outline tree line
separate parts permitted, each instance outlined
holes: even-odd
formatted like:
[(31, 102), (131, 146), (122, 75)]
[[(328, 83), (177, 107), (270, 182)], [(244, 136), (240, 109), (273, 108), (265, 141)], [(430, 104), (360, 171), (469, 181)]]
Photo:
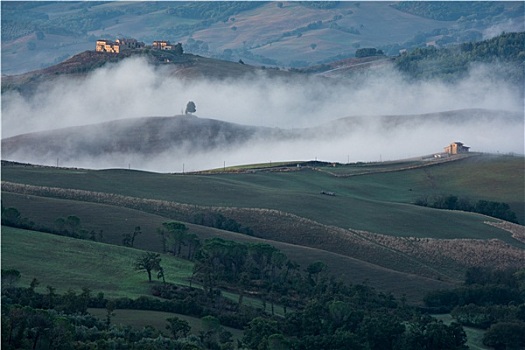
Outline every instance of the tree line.
[(50, 227), (38, 224), (26, 217), (23, 217), (20, 211), (13, 207), (5, 208), (2, 203), (1, 210), (1, 224), (7, 226), (36, 231), (50, 233), (73, 238), (86, 239), (94, 241), (101, 241), (103, 238), (103, 231), (88, 230), (83, 227), (80, 218), (75, 215), (69, 215), (66, 217), (59, 217), (54, 222), (54, 226)]
[(416, 205), (440, 209), (457, 210), (477, 213), (508, 221), (515, 223), (519, 223), (516, 214), (512, 211), (507, 203), (494, 201), (480, 200), (473, 204), (467, 197), (459, 197), (455, 195), (440, 195), (430, 198), (421, 198), (415, 201)]
[[(189, 287), (178, 286), (168, 282), (170, 276), (165, 276), (160, 253), (144, 252), (137, 257), (130, 268), (146, 273), (151, 284), (151, 295), (135, 299), (123, 298), (108, 300), (100, 293), (93, 297), (87, 287), (79, 295), (71, 290), (60, 296), (52, 286), (46, 286), (47, 293), (36, 293), (35, 288), (40, 283), (34, 278), (29, 288), (16, 287), (20, 274), (15, 270), (3, 271), (2, 321), (8, 331), (2, 341), (6, 349), (21, 348), (59, 348), (64, 344), (82, 349), (94, 346), (124, 346), (128, 344), (144, 344), (144, 349), (152, 347), (152, 343), (161, 342), (158, 348), (176, 349), (191, 345), (190, 349), (232, 349), (236, 348), (261, 349), (345, 349), (349, 347), (357, 349), (426, 349), (440, 348), (463, 349), (466, 339), (460, 324), (447, 325), (423, 314), (417, 308), (406, 305), (403, 299), (397, 300), (390, 294), (380, 293), (365, 285), (348, 285), (327, 274), (325, 263), (318, 261), (303, 268), (272, 245), (261, 243), (242, 243), (215, 238), (200, 242), (181, 222), (165, 222), (157, 232), (165, 242), (166, 253), (192, 260), (194, 265)], [(119, 334), (110, 322), (115, 309), (136, 309), (174, 312), (201, 318), (209, 317), (210, 330), (198, 336), (188, 334), (186, 324), (175, 319), (166, 322), (170, 337), (156, 333), (150, 328), (142, 330), (120, 330)], [(230, 326), (245, 330), (243, 339), (236, 345), (221, 326)], [(88, 307), (106, 308), (106, 321), (95, 321), (86, 313)], [(129, 245), (140, 231), (138, 225), (134, 231), (122, 237)], [(260, 300), (262, 307), (253, 307), (245, 302), (246, 296)], [(237, 296), (235, 301), (222, 295), (226, 291)]]
[(425, 304), (435, 311), (450, 312), (453, 318), (462, 325), (487, 330), (483, 338), (483, 344), (498, 349), (521, 349), (525, 347), (525, 269), (492, 270), (484, 268), (472, 267), (466, 273), (464, 285), (456, 289), (431, 292), (425, 298)]
[[(351, 348), (362, 349), (464, 349), (466, 340), (461, 324), (469, 325), (479, 318), (463, 316), (475, 314), (469, 304), (479, 303), (478, 315), (488, 312), (495, 315), (504, 315), (498, 319), (519, 328), (523, 312), (523, 282), (513, 274), (497, 274), (468, 272), (467, 278), (468, 284), (477, 286), (464, 291), (441, 291), (429, 295), (425, 300), (429, 309), (420, 309), (406, 305), (405, 299), (397, 300), (391, 294), (379, 293), (369, 286), (346, 284), (327, 274), (325, 263), (318, 261), (302, 267), (272, 245), (261, 243), (243, 243), (216, 238), (208, 239), (203, 242), (182, 223), (169, 220), (156, 231), (163, 243), (163, 252), (194, 261), (194, 266), (189, 288), (170, 283), (162, 266), (161, 254), (154, 252), (144, 252), (137, 257), (130, 268), (146, 273), (151, 284), (151, 295), (135, 299), (123, 298), (109, 300), (101, 293), (93, 297), (87, 287), (79, 294), (69, 291), (63, 295), (58, 295), (53, 287), (47, 286), (47, 295), (34, 292), (38, 282), (35, 278), (28, 289), (15, 286), (21, 275), (15, 270), (2, 271), (3, 302), (2, 319), (10, 331), (3, 341), (7, 348), (29, 348), (29, 344), (51, 344), (59, 334), (68, 333), (67, 338), (74, 342), (86, 342), (76, 333), (81, 331), (68, 326), (69, 332), (64, 331), (62, 327), (70, 317), (85, 318), (87, 307), (107, 308), (106, 326), (91, 338), (103, 343), (126, 342), (126, 338), (111, 339), (113, 332), (110, 321), (114, 309), (137, 309), (175, 312), (201, 318), (213, 316), (212, 323), (246, 330), (242, 341), (237, 345), (218, 327), (196, 339), (187, 334), (185, 325), (177, 320), (168, 321), (167, 326), (172, 335), (162, 341), (176, 349), (181, 344), (191, 343), (194, 348), (225, 349), (239, 347), (251, 349), (344, 349)], [(45, 331), (34, 333), (38, 326), (17, 323), (17, 315), (21, 313), (31, 320), (34, 313), (44, 317)], [(430, 311), (451, 311), (452, 307), (456, 323), (447, 325), (426, 315)], [(123, 235), (122, 245), (133, 246), (135, 238), (143, 232), (137, 225), (134, 231)], [(150, 342), (151, 329), (143, 333), (137, 332), (138, 342)], [(244, 301), (247, 296), (261, 300), (262, 307), (252, 307)], [(62, 322), (56, 333), (49, 331), (58, 318)], [(484, 300), (509, 306), (505, 309), (488, 304), (483, 304)], [(236, 300), (223, 296), (224, 292), (236, 294)], [(76, 226), (77, 220), (64, 221), (64, 225)], [(500, 285), (494, 286), (482, 278), (491, 282), (499, 277)], [(501, 322), (492, 322), (491, 327), (501, 328)], [(514, 287), (508, 290), (500, 284)], [(491, 332), (492, 339), (500, 339)]]
[[(232, 310), (233, 303), (228, 304), (225, 298), (214, 297), (216, 306), (210, 307), (208, 291), (187, 287), (171, 286), (178, 288), (170, 298), (164, 301), (150, 297), (106, 299), (102, 292), (95, 295), (86, 287), (80, 293), (70, 290), (62, 295), (49, 285), (46, 293), (38, 293), (35, 289), (39, 282), (34, 279), (28, 288), (16, 286), (16, 281), (20, 276), (16, 270), (2, 270), (2, 349), (90, 349), (94, 348), (179, 349), (364, 349), (465, 349), (465, 334), (459, 324), (446, 325), (397, 300), (388, 294), (378, 293), (372, 288), (362, 285), (346, 285), (333, 279), (320, 278), (305, 306), (291, 310), (283, 316), (277, 317), (246, 305), (236, 312), (244, 315), (244, 337), (235, 343), (230, 332), (225, 331), (223, 325), (228, 322), (228, 310)], [(166, 319), (165, 333), (149, 326), (140, 329), (116, 325), (112, 321), (116, 309), (159, 310), (193, 315), (201, 319), (204, 330), (192, 335), (190, 325), (176, 316)], [(87, 313), (89, 307), (105, 308), (105, 317), (98, 319)], [(217, 301), (223, 299), (222, 306)]]
[(395, 65), (398, 70), (413, 78), (439, 78), (452, 81), (464, 77), (473, 63), (499, 63), (500, 65), (492, 66), (491, 70), (494, 76), (499, 76), (521, 86), (524, 78), (525, 56), (523, 45), (525, 38), (525, 32), (518, 33), (504, 33), (492, 39), (476, 42), (469, 42), (449, 47), (441, 48), (431, 47), (418, 48), (403, 54), (395, 60)]
[[(152, 284), (153, 295), (170, 300), (188, 300), (183, 292), (196, 293), (191, 286), (200, 285), (200, 305), (225, 325), (245, 329), (242, 346), (249, 349), (459, 349), (465, 349), (466, 336), (459, 324), (446, 325), (420, 312), (417, 308), (407, 306), (403, 300), (397, 300), (390, 294), (378, 293), (373, 288), (363, 285), (349, 285), (327, 275), (325, 263), (315, 262), (303, 269), (296, 263), (287, 258), (285, 254), (269, 244), (247, 244), (215, 238), (203, 242), (194, 256), (194, 268), (189, 287), (182, 287), (163, 282)], [(243, 302), (246, 295), (260, 299), (263, 307), (255, 310)], [(225, 299), (222, 294), (224, 290), (237, 294), (237, 302)], [(156, 269), (161, 270), (159, 256), (151, 255), (159, 264)], [(277, 315), (276, 307), (282, 308), (283, 314)]]

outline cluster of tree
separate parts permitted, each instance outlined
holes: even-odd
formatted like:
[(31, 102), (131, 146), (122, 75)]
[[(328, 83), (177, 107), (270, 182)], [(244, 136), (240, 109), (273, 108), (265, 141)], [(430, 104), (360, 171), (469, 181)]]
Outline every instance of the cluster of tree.
[(203, 54), (208, 55), (210, 54), (209, 49), (209, 44), (202, 40), (194, 40), (196, 39), (189, 37), (186, 42), (184, 46), (188, 52), (191, 52), (195, 54)]
[(257, 243), (253, 244), (246, 244), (228, 241), (218, 238), (214, 238), (205, 241), (195, 256), (194, 278), (201, 283), (211, 299), (216, 295), (219, 288), (234, 289), (239, 296), (238, 305), (242, 306), (244, 295), (248, 293), (260, 297), (264, 301), (270, 297), (272, 313), (274, 313), (274, 304), (281, 296), (286, 295), (285, 290), (293, 275), (290, 270), (297, 270), (299, 265), (287, 260), (286, 256), (276, 248), (268, 244)]
[(337, 300), (322, 302), (315, 300), (304, 312), (287, 316), (284, 320), (276, 319), (272, 320), (257, 318), (252, 321), (245, 330), (243, 342), (249, 349), (327, 349), (334, 350), (357, 349), (361, 350), (370, 349), (404, 349), (408, 350), (423, 349), (467, 349), (465, 332), (459, 324), (455, 323), (447, 325), (428, 316), (415, 316), (406, 321), (385, 309), (374, 310), (363, 315), (360, 309), (355, 309), (356, 305)]
[(203, 20), (228, 20), (230, 16), (234, 15), (243, 11), (253, 9), (262, 5), (262, 2), (240, 1), (238, 2), (223, 2), (219, 3), (209, 2), (198, 2), (194, 3), (190, 2), (185, 2), (177, 4), (172, 2), (166, 11), (166, 12), (179, 17)]
[(189, 232), (189, 230), (184, 223), (176, 222), (165, 222), (157, 231), (161, 238), (163, 250), (164, 253), (171, 253), (176, 256), (185, 258), (189, 260), (193, 260), (197, 249), (200, 247), (201, 243), (197, 235)]
[(93, 230), (87, 230), (82, 227), (80, 218), (74, 215), (70, 215), (65, 218), (61, 217), (56, 219), (53, 228), (48, 227), (36, 224), (35, 222), (25, 217), (23, 217), (19, 210), (13, 207), (5, 208), (2, 204), (1, 209), (1, 221), (2, 225), (19, 228), (54, 234), (76, 238), (93, 240), (94, 241), (101, 240), (104, 232), (100, 231), (98, 233)]
[(364, 57), (379, 56), (383, 56), (384, 54), (382, 50), (379, 50), (375, 48), (361, 48), (357, 50), (356, 49), (355, 57), (360, 58)]
[[(243, 325), (245, 329), (243, 345), (251, 349), (345, 349), (349, 348), (364, 349), (427, 349), (436, 348), (463, 349), (466, 338), (461, 326), (455, 324), (448, 326), (428, 317), (421, 316), (417, 310), (397, 301), (390, 295), (378, 293), (369, 287), (360, 285), (350, 286), (325, 275), (326, 264), (319, 262), (312, 263), (303, 270), (276, 248), (267, 244), (245, 244), (214, 238), (204, 242), (196, 255), (193, 279), (202, 285), (210, 307), (220, 310), (221, 321), (230, 325)], [(240, 317), (238, 313), (246, 309), (243, 300), (245, 295), (257, 297), (263, 301), (262, 316), (255, 318)], [(221, 290), (233, 290), (238, 296), (237, 305), (227, 304), (220, 298)], [(275, 305), (283, 306), (284, 318), (275, 316)], [(271, 310), (266, 312), (268, 302)]]
[(2, 203), (1, 208), (1, 223), (2, 225), (27, 229), (34, 227), (35, 223), (29, 219), (22, 216), (19, 210), (13, 207), (5, 208)]
[(330, 9), (335, 8), (340, 5), (340, 1), (301, 1), (298, 3), (302, 6), (315, 9)]
[(493, 217), (515, 223), (519, 223), (516, 214), (512, 211), (507, 203), (483, 200), (480, 200), (473, 205), (468, 198), (464, 198), (453, 195), (442, 195), (431, 198), (423, 198), (419, 199), (414, 203), (417, 205), (430, 207), (440, 209), (457, 210), (477, 213)]
[[(234, 349), (231, 333), (226, 331), (217, 318), (212, 316), (201, 316), (201, 331), (197, 334), (190, 334), (190, 323), (175, 317), (168, 318), (165, 326), (166, 332), (162, 332), (150, 326), (140, 329), (112, 324), (113, 312), (119, 308), (148, 308), (160, 301), (148, 298), (140, 298), (136, 300), (107, 300), (102, 293), (92, 297), (90, 289), (85, 288), (78, 294), (71, 290), (62, 295), (57, 294), (53, 287), (47, 286), (48, 294), (34, 292), (38, 283), (34, 280), (29, 288), (14, 287), (12, 283), (8, 286), (2, 285), (2, 324), (1, 345), (2, 349), (91, 349), (95, 348), (110, 349), (186, 349)], [(103, 320), (88, 314), (88, 307), (106, 308), (106, 315)], [(2, 281), (11, 280), (18, 271), (14, 270), (6, 271), (2, 270)], [(166, 306), (172, 302), (165, 302)], [(175, 312), (167, 306), (169, 311)]]
[(303, 33), (308, 31), (315, 30), (323, 28), (323, 21), (318, 21), (309, 23), (308, 25), (301, 27), (295, 29), (291, 31), (287, 31), (282, 34), (281, 37), (282, 38), (293, 36), (301, 37)]
[(507, 79), (511, 82), (520, 83), (524, 80), (525, 54), (522, 43), (525, 39), (525, 33), (505, 33), (497, 37), (488, 40), (477, 42), (470, 42), (455, 46), (438, 49), (434, 47), (417, 48), (408, 53), (403, 54), (395, 61), (396, 68), (410, 77), (417, 78), (440, 78), (454, 80), (464, 76), (472, 63), (507, 63), (504, 65), (493, 67), (493, 73)]
[(462, 17), (475, 16), (476, 19), (482, 19), (486, 17), (490, 17), (500, 15), (504, 10), (504, 6), (496, 2), (448, 2), (444, 1), (422, 2), (402, 1), (391, 6), (401, 11), (423, 17), (441, 21), (454, 21), (459, 19)]
[(246, 234), (249, 235), (253, 235), (253, 230), (249, 227), (245, 227), (243, 226), (233, 219), (225, 217), (225, 216), (219, 213), (213, 212), (199, 212), (201, 213), (196, 213), (193, 217), (192, 223), (199, 225), (206, 226), (228, 231)]
[[(88, 288), (77, 294), (71, 291), (61, 296), (49, 285), (47, 294), (43, 295), (34, 292), (38, 282), (35, 278), (29, 288), (13, 288), (20, 276), (16, 270), (2, 271), (2, 299), (9, 306), (2, 309), (2, 318), (9, 330), (5, 339), (6, 348), (18, 348), (22, 344), (50, 344), (59, 336), (52, 332), (55, 319), (47, 316), (52, 321), (45, 321), (45, 330), (35, 335), (35, 326), (30, 327), (17, 323), (16, 314), (29, 307), (39, 314), (56, 315), (62, 320), (67, 320), (70, 314), (84, 315), (88, 307), (102, 307), (107, 309), (106, 325), (90, 336), (89, 343), (128, 342), (127, 338), (112, 339), (110, 321), (114, 308), (168, 311), (200, 317), (212, 316), (218, 320), (211, 323), (243, 328), (247, 331), (241, 345), (248, 348), (267, 349), (280, 348), (289, 349), (346, 349), (349, 345), (357, 349), (433, 349), (437, 348), (464, 349), (465, 336), (459, 324), (446, 325), (420, 314), (418, 310), (396, 300), (390, 295), (378, 293), (370, 287), (359, 285), (348, 285), (327, 276), (325, 263), (314, 262), (303, 270), (276, 248), (267, 244), (246, 244), (214, 238), (201, 243), (196, 235), (190, 233), (184, 224), (177, 222), (167, 222), (157, 231), (162, 238), (164, 251), (196, 261), (189, 287), (180, 287), (166, 282), (160, 254), (153, 252), (145, 252), (134, 260), (133, 268), (147, 273), (149, 281), (153, 282), (154, 272), (163, 283), (151, 283), (153, 296), (165, 299), (164, 301), (143, 296), (137, 299), (122, 298), (109, 301), (100, 293), (94, 298)], [(174, 319), (168, 325), (172, 338), (164, 338), (159, 334), (152, 340), (138, 331), (134, 342), (164, 341), (174, 348), (189, 341), (195, 349), (206, 348), (234, 348), (229, 336), (215, 327), (195, 338), (187, 337), (186, 325)], [(493, 300), (497, 297), (500, 303), (522, 303), (518, 296), (485, 286), (484, 297)], [(59, 328), (57, 334), (67, 333), (67, 341), (83, 344), (86, 340), (77, 334), (79, 323), (73, 323), (75, 328), (68, 333)], [(260, 299), (263, 307), (258, 309), (249, 306), (243, 301), (246, 295)], [(142, 231), (137, 226), (134, 232), (123, 236), (126, 244), (132, 245), (136, 236)], [(221, 295), (225, 289), (239, 295), (236, 302)], [(78, 221), (64, 219), (64, 225), (76, 229)], [(448, 299), (438, 298), (439, 306), (446, 302), (454, 306), (463, 306)], [(277, 304), (283, 308), (284, 317), (275, 316)], [(500, 280), (511, 285), (512, 277), (498, 275)], [(485, 298), (471, 292), (470, 296), (476, 300)], [(481, 278), (482, 274), (474, 274), (471, 278)], [(497, 277), (489, 276), (490, 282)], [(521, 312), (518, 307), (513, 314)], [(199, 284), (197, 289), (191, 284)], [(508, 317), (504, 321), (515, 320)]]
[(330, 29), (334, 29), (347, 33), (351, 34), (360, 35), (361, 34), (359, 30), (356, 28), (352, 26), (348, 28), (349, 27), (344, 27), (340, 25), (336, 22), (335, 21), (330, 24)]
[[(448, 326), (418, 313), (417, 309), (406, 306), (389, 295), (378, 293), (369, 287), (360, 285), (349, 286), (325, 275), (326, 265), (321, 262), (312, 263), (303, 270), (276, 248), (267, 244), (246, 244), (214, 238), (205, 241), (196, 252), (194, 271), (189, 287), (181, 287), (168, 283), (152, 284), (152, 295), (169, 300), (167, 304), (142, 298), (136, 302), (129, 301), (118, 301), (120, 308), (145, 308), (159, 310), (171, 307), (171, 311), (201, 317), (206, 314), (214, 316), (224, 325), (245, 329), (244, 346), (251, 349), (297, 348), (302, 349), (345, 349), (350, 345), (357, 349), (428, 349), (439, 348), (464, 349), (465, 336), (458, 323)], [(159, 254), (145, 253), (136, 260), (135, 269), (162, 271)], [(256, 310), (242, 303), (246, 294), (262, 300), (262, 309)], [(237, 303), (222, 296), (222, 290), (232, 291), (238, 295)], [(285, 318), (275, 316), (275, 305), (283, 308)], [(196, 283), (202, 286), (202, 290), (190, 287)], [(178, 224), (179, 229), (185, 229)]]
[[(454, 319), (462, 325), (484, 329), (488, 329), (483, 338), (484, 344), (498, 349), (516, 349), (525, 347), (525, 270), (493, 270), (481, 268), (472, 268), (467, 271), (464, 286), (451, 290), (436, 291), (428, 294), (425, 298), (426, 305), (435, 309), (446, 312), (450, 311)], [(509, 333), (509, 329), (514, 330)]]

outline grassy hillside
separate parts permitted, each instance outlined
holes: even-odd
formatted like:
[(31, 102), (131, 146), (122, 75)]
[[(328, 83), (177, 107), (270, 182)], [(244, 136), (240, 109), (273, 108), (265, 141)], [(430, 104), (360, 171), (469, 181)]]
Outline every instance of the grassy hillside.
[[(524, 240), (484, 221), (498, 221), (479, 214), (434, 209), (412, 205), (419, 197), (448, 194), (509, 203), (522, 220), (523, 211), (519, 193), (523, 192), (523, 157), (473, 155), (452, 161), (434, 163), (411, 161), (376, 164), (355, 164), (331, 166), (321, 163), (306, 163), (302, 166), (268, 168), (209, 174), (172, 175), (125, 170), (109, 170), (99, 171), (28, 166), (5, 163), (3, 167), (3, 206), (19, 208), (23, 215), (41, 225), (53, 227), (55, 218), (77, 215), (86, 230), (102, 231), (103, 242), (121, 244), (123, 234), (132, 232), (135, 226), (141, 226), (144, 234), (137, 238), (137, 248), (161, 251), (161, 241), (155, 230), (164, 222), (171, 219), (187, 222), (190, 230), (201, 238), (220, 237), (242, 241), (268, 240), (303, 267), (317, 260), (326, 261), (332, 273), (355, 284), (369, 279), (372, 286), (417, 298), (426, 290), (440, 287), (442, 281), (461, 281), (465, 269), (471, 266), (505, 267), (523, 263)], [(196, 215), (221, 215), (251, 229), (254, 237), (191, 224)], [(321, 191), (335, 192), (335, 196), (322, 195)], [(524, 226), (515, 226), (519, 232)]]
[[(211, 175), (172, 175), (123, 170), (107, 170), (101, 171), (62, 169), (43, 167), (3, 166), (3, 180), (33, 185), (77, 189), (169, 201), (194, 205), (274, 209), (295, 214), (325, 224), (346, 228), (362, 229), (385, 234), (441, 238), (471, 238), (475, 235), (486, 238), (497, 238), (501, 233), (483, 224), (486, 218), (471, 214), (438, 211), (409, 205), (421, 197), (437, 194), (454, 194), (467, 196), (473, 199), (486, 199), (509, 203), (518, 216), (519, 222), (524, 223), (523, 201), (519, 194), (523, 192), (523, 157), (475, 156), (452, 162), (397, 172), (388, 172), (349, 177), (338, 177), (311, 167), (290, 168), (295, 171), (228, 173)], [(444, 231), (436, 222), (446, 222), (445, 217), (452, 217), (455, 223)], [(322, 190), (335, 192), (338, 196), (330, 197), (320, 195)]]
[[(206, 329), (202, 326), (202, 322), (199, 318), (183, 315), (165, 312), (141, 310), (123, 310), (116, 310), (112, 320), (113, 324), (133, 327), (139, 329), (147, 326), (151, 326), (163, 333), (167, 335), (166, 326), (168, 318), (172, 318), (175, 316), (178, 318), (188, 322), (191, 328), (191, 334), (197, 335)], [(89, 313), (103, 320), (105, 319), (107, 313), (107, 309), (98, 309), (93, 308), (88, 309)], [(243, 331), (229, 327), (223, 327), (228, 331), (232, 333), (234, 340), (242, 339)]]
[[(135, 298), (142, 295), (150, 295), (150, 287), (145, 272), (138, 272), (133, 270), (132, 263), (143, 252), (137, 249), (126, 248), (113, 245), (75, 239), (38, 232), (11, 228), (2, 226), (2, 252), (1, 257), (2, 269), (15, 269), (21, 272), (22, 278), (20, 283), (27, 286), (34, 277), (40, 282), (39, 291), (45, 294), (46, 286), (50, 285), (57, 289), (57, 293), (63, 293), (71, 289), (77, 292), (84, 287), (89, 287), (95, 295), (99, 292), (103, 292), (107, 297), (126, 297)], [(169, 282), (186, 284), (186, 279), (191, 273), (193, 264), (187, 261), (178, 259), (168, 255), (162, 255), (162, 265), (166, 272), (166, 278)]]
[[(80, 217), (82, 227), (88, 231), (93, 230), (97, 232), (103, 230), (102, 238), (96, 238), (102, 242), (117, 245), (122, 245), (122, 233), (133, 232), (135, 226), (140, 226), (142, 234), (136, 237), (135, 248), (162, 252), (162, 246), (160, 237), (156, 232), (163, 222), (170, 221), (167, 218), (121, 207), (76, 201), (31, 196), (27, 196), (4, 192), (2, 196), (3, 206), (18, 208), (24, 217), (28, 217), (35, 222), (48, 227), (53, 227), (54, 220), (59, 217), (66, 217), (71, 214)], [(263, 242), (270, 243), (287, 255), (288, 258), (299, 263), (302, 269), (316, 261), (324, 261), (328, 266), (328, 272), (349, 283), (361, 283), (365, 281), (379, 290), (392, 292), (398, 295), (406, 294), (407, 298), (412, 301), (419, 301), (427, 291), (439, 288), (445, 288), (451, 284), (402, 272), (404, 268), (400, 266), (388, 268), (368, 263), (364, 261), (341, 254), (332, 253), (328, 251), (279, 242), (278, 239), (268, 240), (202, 226), (187, 224), (190, 232), (198, 235), (201, 240), (215, 237), (247, 243)], [(38, 253), (34, 259), (39, 259)]]

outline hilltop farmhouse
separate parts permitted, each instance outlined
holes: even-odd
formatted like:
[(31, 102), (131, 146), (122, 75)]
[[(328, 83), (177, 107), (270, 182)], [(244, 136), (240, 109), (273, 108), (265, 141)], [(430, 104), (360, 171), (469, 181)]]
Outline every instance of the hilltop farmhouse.
[(144, 42), (139, 42), (135, 39), (118, 39), (115, 41), (113, 41), (102, 39), (96, 41), (96, 51), (99, 52), (115, 53), (119, 53), (124, 50), (129, 49), (135, 49), (140, 48), (145, 46)]
[(126, 39), (118, 39), (114, 41), (103, 39), (97, 40), (96, 45), (96, 51), (98, 52), (113, 53), (117, 54), (125, 50), (144, 48), (149, 48), (157, 50), (164, 50), (175, 51), (181, 55), (183, 52), (181, 43), (173, 45), (168, 41), (158, 40), (160, 41), (154, 41), (151, 46), (146, 46), (145, 43), (137, 41), (138, 40), (131, 38)]
[(468, 153), (470, 148), (471, 147), (464, 146), (464, 144), (460, 142), (454, 142), (444, 148), (444, 152), (450, 155), (454, 155), (464, 153)]

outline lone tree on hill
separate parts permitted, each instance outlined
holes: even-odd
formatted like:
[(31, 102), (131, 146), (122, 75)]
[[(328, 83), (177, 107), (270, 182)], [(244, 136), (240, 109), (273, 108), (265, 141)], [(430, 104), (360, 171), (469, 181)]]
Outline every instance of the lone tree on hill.
[(185, 114), (190, 114), (196, 112), (196, 106), (194, 102), (193, 101), (189, 101), (187, 104), (185, 112)]
[(151, 252), (147, 252), (142, 255), (136, 258), (133, 264), (134, 269), (138, 271), (147, 271), (149, 283), (152, 281), (151, 272), (154, 271), (158, 271), (162, 269), (160, 265), (161, 259), (160, 254)]

